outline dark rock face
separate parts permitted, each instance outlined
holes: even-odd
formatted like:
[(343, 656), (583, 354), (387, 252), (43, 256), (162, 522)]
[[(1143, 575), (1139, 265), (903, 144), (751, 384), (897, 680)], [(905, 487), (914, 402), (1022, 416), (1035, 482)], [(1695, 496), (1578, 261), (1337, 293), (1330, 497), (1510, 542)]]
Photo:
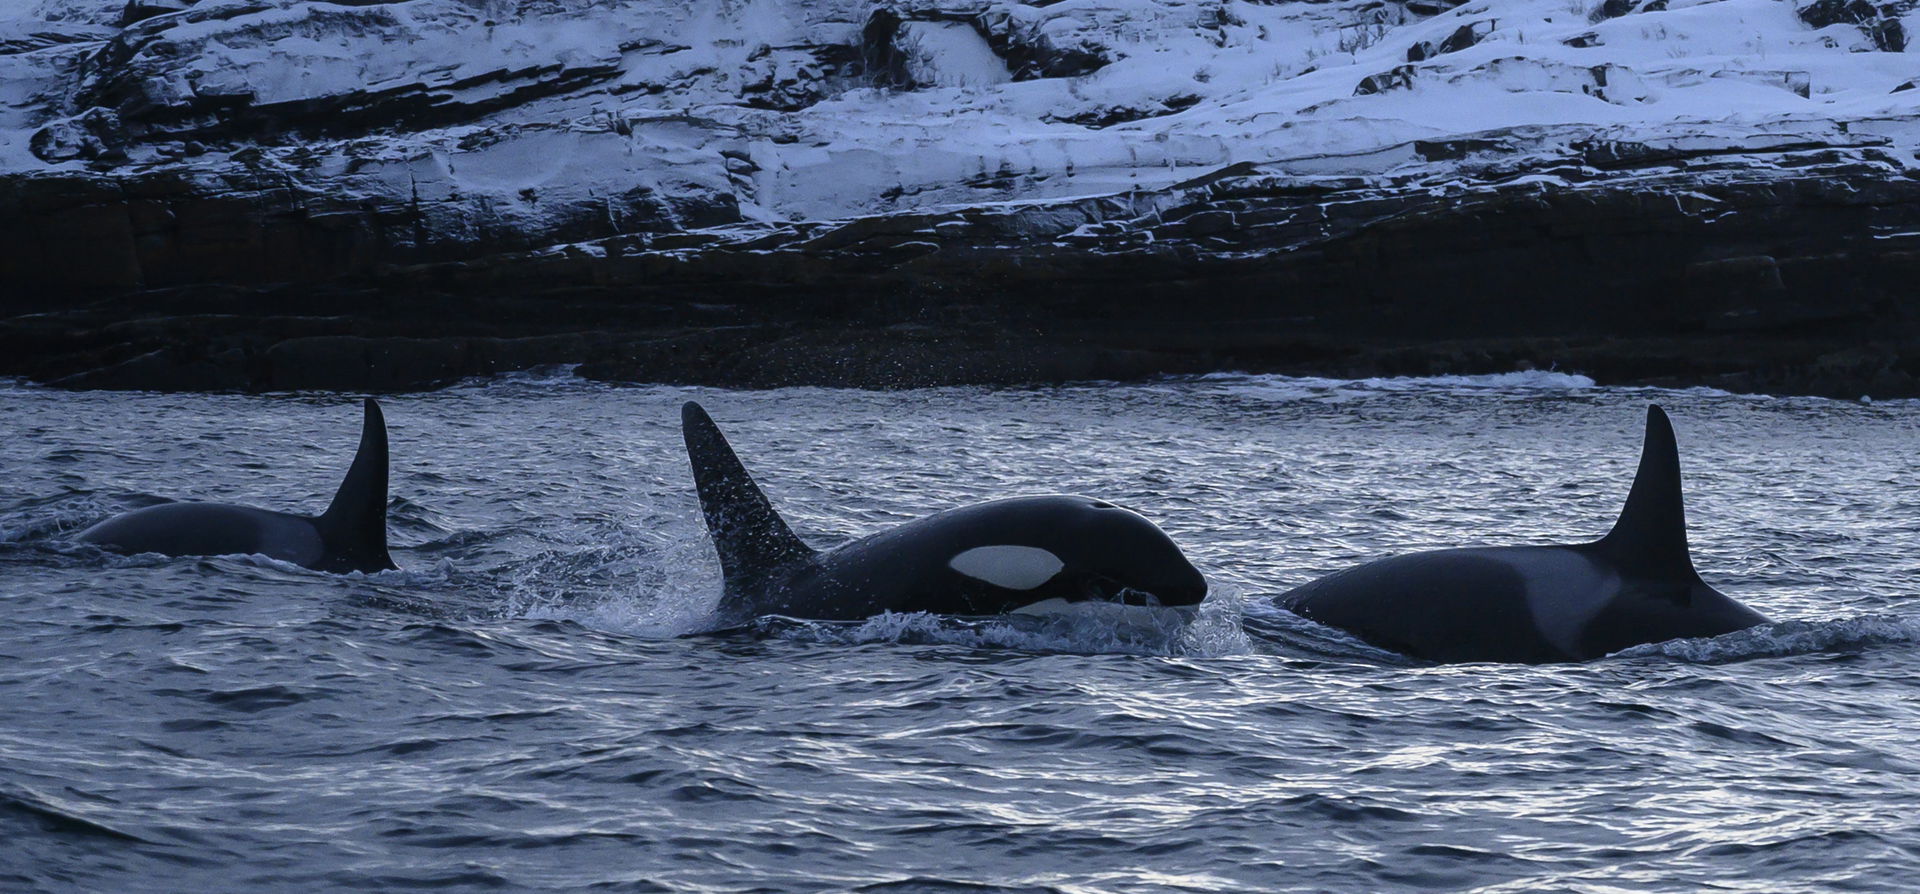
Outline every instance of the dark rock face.
[(1107, 49), (1084, 39), (1063, 45), (1000, 7), (980, 9), (964, 3), (899, 7), (884, 6), (874, 11), (862, 28), (860, 53), (868, 80), (878, 86), (906, 89), (933, 86), (916, 75), (910, 62), (910, 51), (902, 45), (903, 26), (913, 22), (962, 24), (972, 29), (1005, 64), (1013, 80), (1072, 77), (1091, 73), (1109, 62)]
[[(1613, 382), (1700, 383), (1735, 389), (1857, 396), (1920, 396), (1920, 232), (1920, 181), (1873, 145), (1811, 147), (1785, 139), (1770, 147), (1588, 143), (1516, 169), (1512, 143), (1492, 138), (1420, 149), (1453, 160), (1446, 175), (1302, 180), (1242, 164), (1168, 190), (1009, 208), (874, 217), (848, 222), (610, 236), (581, 248), (502, 251), (421, 263), (416, 247), (374, 246), (269, 228), (264, 207), (227, 217), (233, 232), (287, 239), (279, 264), (305, 264), (300, 285), (276, 285), (272, 267), (235, 268), (232, 253), (168, 254), (175, 288), (138, 290), (157, 242), (121, 190), (48, 195), (96, 254), (85, 280), (14, 294), (15, 317), (0, 325), (0, 372), (76, 387), (238, 389), (433, 387), (462, 377), (563, 362), (594, 378), (756, 386), (830, 384), (882, 387), (966, 383), (1031, 383), (1224, 369), (1343, 375), (1462, 373), (1557, 367)], [(59, 297), (86, 285), (113, 299), (77, 307)]]
[(1875, 3), (1868, 0), (1817, 0), (1799, 9), (1799, 16), (1811, 27), (1822, 28), (1837, 24), (1857, 25), (1877, 49), (1887, 52), (1903, 52), (1906, 48), (1908, 39), (1901, 18), (1902, 13), (1915, 7), (1911, 0)]
[(1464, 0), (1405, 0), (1397, 5), (1404, 9), (1409, 15), (1422, 18), (1427, 18), (1443, 14), (1463, 4)]
[(0, 175), (0, 278), (28, 292), (107, 294), (205, 283), (256, 285), (298, 281), (321, 283), (370, 273), (383, 265), (446, 260), (535, 248), (549, 241), (583, 241), (624, 232), (711, 226), (737, 222), (739, 209), (727, 203), (703, 204), (709, 195), (677, 199), (642, 190), (555, 220), (542, 232), (531, 232), (508, 221), (489, 219), (459, 195), (396, 201), (334, 195), (266, 169), (189, 175), (173, 171), (126, 177), (102, 174)]
[(80, 104), (113, 110), (149, 140), (225, 139), (282, 132), (319, 136), (353, 136), (381, 126), (415, 128), (462, 122), (546, 96), (560, 95), (607, 81), (621, 72), (617, 57), (495, 68), (454, 67), (391, 85), (325, 90), (285, 100), (258, 96), (241, 80), (230, 89), (208, 77), (184, 91), (174, 79), (159, 76), (171, 58), (192, 53), (197, 43), (229, 39), (269, 47), (286, 38), (349, 33), (375, 43), (413, 38), (415, 25), (389, 2), (304, 8), (301, 16), (276, 25), (244, 27), (237, 22), (261, 11), (249, 4), (198, 4), (179, 15), (142, 21), (127, 28), (92, 59), (75, 98)]
[(1468, 23), (1461, 26), (1445, 39), (1437, 44), (1427, 41), (1417, 42), (1409, 48), (1407, 58), (1408, 62), (1418, 62), (1441, 55), (1460, 51), (1476, 45), (1492, 30), (1494, 23), (1490, 21)]
[(1197, 103), (1200, 98), (1192, 95), (1181, 95), (1168, 98), (1148, 107), (1114, 105), (1080, 114), (1050, 116), (1049, 120), (1070, 122), (1092, 129), (1100, 129), (1120, 124), (1174, 114)]
[(1413, 65), (1405, 65), (1364, 78), (1355, 88), (1354, 94), (1358, 96), (1379, 94), (1398, 89), (1409, 89), (1412, 85), (1414, 74)]
[(47, 124), (33, 134), (29, 143), (30, 152), (44, 161), (59, 162), (74, 160), (101, 161), (125, 160), (130, 140), (116, 114), (106, 109), (92, 108), (75, 116)]
[(193, 5), (196, 0), (128, 0), (121, 14), (121, 25), (130, 25), (156, 16), (185, 11)]
[(1596, 23), (1634, 13), (1659, 12), (1668, 9), (1668, 0), (1604, 0), (1589, 14), (1589, 21)]

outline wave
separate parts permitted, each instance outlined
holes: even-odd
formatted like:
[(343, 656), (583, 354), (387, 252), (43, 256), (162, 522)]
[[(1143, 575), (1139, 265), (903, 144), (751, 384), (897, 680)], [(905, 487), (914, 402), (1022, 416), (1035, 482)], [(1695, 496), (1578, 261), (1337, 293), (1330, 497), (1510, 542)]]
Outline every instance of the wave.
[(703, 539), (680, 535), (691, 523), (674, 516), (595, 525), (571, 536), (575, 542), (521, 559), (498, 571), (504, 617), (577, 623), (588, 628), (619, 634), (664, 639), (712, 629), (714, 609), (722, 586), (710, 547)]
[(1351, 379), (1223, 372), (1171, 379), (1177, 382), (1191, 382), (1217, 387), (1233, 394), (1270, 400), (1284, 401), (1344, 394), (1420, 392), (1425, 393), (1489, 393), (1493, 392), (1558, 393), (1585, 391), (1598, 387), (1593, 379), (1584, 375), (1548, 370), (1527, 370), (1493, 374), (1386, 377)]
[(10, 814), (32, 822), (49, 834), (78, 838), (95, 838), (118, 842), (147, 844), (146, 839), (87, 818), (70, 809), (63, 809), (50, 799), (25, 789), (17, 789), (9, 791), (0, 790), (0, 815)]
[(580, 364), (543, 365), (525, 369), (465, 378), (439, 389), (442, 393), (479, 390), (512, 392), (516, 391), (543, 392), (578, 387), (590, 390), (606, 387), (599, 383), (577, 377), (576, 372)]
[(1252, 645), (1240, 628), (1237, 599), (1211, 599), (1196, 611), (1144, 608), (1098, 603), (1080, 603), (1064, 610), (1028, 614), (1018, 613), (985, 618), (948, 616), (921, 612), (887, 612), (861, 621), (825, 621), (769, 616), (715, 634), (841, 645), (860, 645), (880, 643), (1007, 649), (1041, 653), (1112, 654), (1201, 657), (1249, 653)]
[(851, 889), (858, 894), (1065, 894), (1066, 889), (1045, 885), (1030, 885), (1012, 886), (926, 876), (914, 876), (904, 878), (867, 884)]
[[(1712, 638), (1677, 639), (1635, 646), (1610, 654), (1607, 659), (1654, 658), (1701, 664), (1729, 663), (1754, 659), (1864, 650), (1879, 647), (1920, 643), (1920, 619), (1888, 614), (1816, 621), (1792, 620), (1763, 625)], [(1356, 660), (1371, 664), (1419, 666), (1427, 663), (1375, 647), (1345, 633), (1263, 602), (1249, 608), (1243, 617), (1244, 632), (1256, 642), (1276, 649), (1285, 656), (1317, 659)]]
[(55, 539), (69, 533), (74, 533), (121, 510), (113, 502), (92, 494), (69, 491), (52, 497), (23, 500), (5, 512), (0, 512), (0, 543), (11, 543)]
[(1877, 614), (1858, 617), (1815, 621), (1786, 621), (1759, 626), (1712, 638), (1684, 639), (1635, 646), (1612, 654), (1616, 658), (1666, 658), (1690, 663), (1717, 664), (1760, 658), (1783, 657), (1831, 652), (1847, 652), (1920, 642), (1920, 619), (1888, 614)]
[(511, 598), (507, 615), (532, 620), (572, 622), (591, 629), (651, 639), (665, 639), (703, 632), (712, 628), (713, 606), (711, 600), (696, 598), (674, 598), (668, 594), (660, 594), (651, 599), (637, 599), (616, 594), (583, 601), (565, 601), (538, 597), (518, 596)]
[(1808, 406), (1842, 404), (1881, 405), (1904, 409), (1920, 404), (1919, 398), (1875, 399), (1865, 395), (1853, 398), (1735, 392), (1704, 385), (1679, 387), (1644, 385), (1601, 385), (1587, 375), (1550, 370), (1527, 370), (1492, 374), (1343, 378), (1228, 372), (1166, 377), (1164, 381), (1177, 384), (1195, 383), (1218, 387), (1230, 394), (1274, 401), (1352, 397), (1370, 394), (1508, 395), (1531, 396), (1593, 392), (1622, 395), (1687, 397), (1759, 403), (1781, 402)]

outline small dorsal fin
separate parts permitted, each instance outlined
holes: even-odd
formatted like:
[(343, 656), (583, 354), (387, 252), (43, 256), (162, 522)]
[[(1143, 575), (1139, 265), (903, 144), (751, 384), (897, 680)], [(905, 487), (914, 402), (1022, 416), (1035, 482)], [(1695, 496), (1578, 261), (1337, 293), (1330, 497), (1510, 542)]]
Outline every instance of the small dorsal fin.
[(1668, 576), (1693, 573), (1687, 540), (1680, 471), (1675, 435), (1668, 417), (1658, 405), (1649, 405), (1644, 442), (1638, 470), (1625, 505), (1612, 531), (1594, 545), (1617, 565), (1642, 576)]
[(697, 403), (687, 401), (682, 410), (683, 434), (703, 513), (721, 563), (729, 599), (747, 597), (763, 578), (779, 569), (812, 557), (815, 553), (788, 527), (750, 476), (710, 416)]
[(377, 402), (370, 397), (365, 400), (363, 430), (356, 455), (330, 506), (314, 521), (327, 551), (323, 562), (329, 570), (377, 571), (396, 568), (386, 547), (389, 462), (387, 433), (382, 411)]

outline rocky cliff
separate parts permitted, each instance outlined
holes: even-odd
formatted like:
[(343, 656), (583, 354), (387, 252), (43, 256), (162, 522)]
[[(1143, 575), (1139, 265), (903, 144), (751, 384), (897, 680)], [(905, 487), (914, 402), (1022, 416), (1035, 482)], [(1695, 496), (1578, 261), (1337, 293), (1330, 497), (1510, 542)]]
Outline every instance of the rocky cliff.
[(1749, 0), (1340, 0), (1066, 0), (1050, 3), (842, 0), (197, 0), (45, 0), (0, 23), (0, 373), (85, 387), (404, 388), (541, 363), (579, 363), (588, 376), (747, 384), (1037, 381), (1233, 367), (1323, 373), (1479, 371), (1556, 364), (1616, 381), (1710, 382), (1740, 389), (1920, 395), (1920, 59), (1916, 2)]

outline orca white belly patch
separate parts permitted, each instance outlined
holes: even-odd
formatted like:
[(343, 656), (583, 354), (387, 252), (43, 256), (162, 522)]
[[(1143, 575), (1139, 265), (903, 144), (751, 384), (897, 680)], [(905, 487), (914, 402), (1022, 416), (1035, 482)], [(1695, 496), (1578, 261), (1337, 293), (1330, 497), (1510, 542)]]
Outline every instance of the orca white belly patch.
[(995, 545), (969, 549), (953, 557), (948, 567), (966, 576), (1006, 589), (1023, 591), (1037, 588), (1049, 581), (1064, 568), (1064, 562), (1048, 550), (1035, 547), (1012, 545)]

